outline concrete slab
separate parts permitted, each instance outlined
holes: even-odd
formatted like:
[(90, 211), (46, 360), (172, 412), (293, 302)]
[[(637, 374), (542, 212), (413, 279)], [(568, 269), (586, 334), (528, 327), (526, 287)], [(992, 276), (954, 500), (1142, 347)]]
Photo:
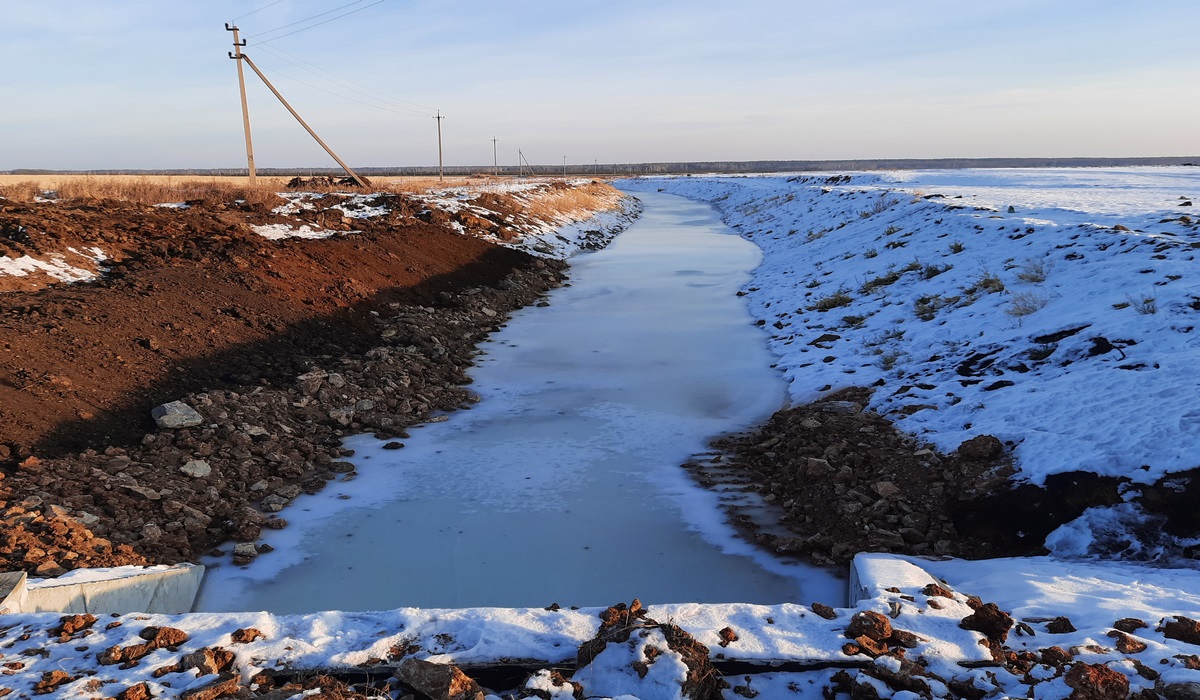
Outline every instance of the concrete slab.
[(26, 592), (26, 586), (27, 576), (25, 572), (6, 572), (0, 574), (0, 614), (11, 612), (19, 612)]
[(849, 606), (854, 607), (861, 601), (872, 599), (885, 592), (888, 587), (916, 587), (921, 588), (930, 583), (937, 583), (937, 579), (923, 569), (909, 561), (890, 554), (858, 553), (851, 562), (848, 597)]
[(24, 599), (20, 604), (19, 612), (51, 612), (100, 614), (141, 612), (167, 614), (179, 614), (191, 611), (205, 568), (199, 565), (183, 564), (171, 566), (141, 567), (119, 567), (104, 569), (82, 569), (73, 571), (54, 579), (30, 579), (27, 584)]

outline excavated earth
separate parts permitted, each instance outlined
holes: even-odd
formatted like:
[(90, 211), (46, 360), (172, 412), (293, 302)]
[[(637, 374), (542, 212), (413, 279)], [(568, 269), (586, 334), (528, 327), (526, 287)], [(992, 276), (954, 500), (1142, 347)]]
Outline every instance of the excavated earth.
[[(337, 210), (314, 210), (287, 217), (271, 213), (272, 205), (193, 201), (188, 208), (151, 207), (115, 201), (0, 202), (0, 252), (12, 259), (99, 247), (106, 253), (105, 271), (95, 282), (51, 285), (49, 276), (0, 277), (7, 287), (0, 300), (0, 568), (50, 576), (79, 567), (187, 561), (227, 541), (254, 542), (263, 527), (285, 527), (277, 512), (301, 491), (316, 492), (329, 480), (354, 478), (341, 437), (363, 431), (403, 438), (405, 428), (433, 412), (467, 406), (476, 398), (464, 385), (479, 342), (514, 309), (533, 302), (564, 279), (564, 265), (456, 232), (445, 213), (396, 195), (380, 195), (390, 213), (370, 219), (344, 219)], [(345, 232), (327, 239), (267, 240), (249, 226), (284, 222), (294, 226), (304, 218), (320, 228)], [(173, 430), (158, 428), (150, 416), (154, 406), (182, 399), (205, 417), (201, 426)]]

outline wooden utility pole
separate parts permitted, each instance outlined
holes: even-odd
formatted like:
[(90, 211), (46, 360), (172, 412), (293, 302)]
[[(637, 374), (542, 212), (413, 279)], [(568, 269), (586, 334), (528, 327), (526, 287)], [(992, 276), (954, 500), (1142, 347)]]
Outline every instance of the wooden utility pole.
[(244, 73), (241, 62), (241, 47), (246, 45), (245, 40), (239, 40), (239, 27), (226, 23), (225, 28), (233, 33), (233, 41), (234, 51), (229, 53), (231, 59), (237, 60), (237, 69), (247, 157), (248, 171), (248, 185), (252, 187), (256, 185), (256, 177), (247, 98), (245, 88)]
[(438, 110), (437, 116), (433, 117), (437, 120), (438, 143), (439, 165), (439, 182), (444, 179), (443, 165), (442, 144), (441, 121), (444, 117), (440, 114), (440, 110)]
[(498, 176), (498, 167), (497, 144), (497, 140), (495, 137), (492, 139), (493, 145), (494, 165), (493, 172), (494, 176)]
[(247, 55), (239, 52), (238, 58), (245, 61), (292, 115), (330, 156), (341, 166), (360, 187), (367, 188), (370, 184), (368, 180), (360, 176), (343, 161), (334, 152), (313, 130), (292, 107)]

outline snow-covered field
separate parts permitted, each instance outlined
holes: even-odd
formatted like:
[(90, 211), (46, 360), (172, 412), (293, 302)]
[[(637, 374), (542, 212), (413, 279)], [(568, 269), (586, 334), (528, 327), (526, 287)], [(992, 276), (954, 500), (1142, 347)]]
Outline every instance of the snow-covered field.
[(1200, 299), (1195, 260), (1200, 248), (1200, 224), (1182, 204), (1200, 196), (1200, 168), (939, 171), (825, 176), (648, 179), (627, 182), (628, 189), (657, 188), (716, 203), (726, 220), (766, 252), (749, 292), (752, 313), (766, 322), (795, 402), (812, 401), (830, 387), (879, 385), (871, 406), (946, 451), (974, 435), (991, 434), (1014, 444), (1021, 475), (1037, 483), (1055, 472), (1084, 470), (1146, 482), (1200, 465), (1200, 410), (1194, 403), (1200, 347)]

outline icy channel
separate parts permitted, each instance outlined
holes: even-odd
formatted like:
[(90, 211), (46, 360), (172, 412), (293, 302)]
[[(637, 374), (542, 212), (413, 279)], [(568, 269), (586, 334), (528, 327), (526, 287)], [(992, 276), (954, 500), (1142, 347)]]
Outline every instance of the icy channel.
[(642, 218), (605, 250), (573, 259), (570, 286), (553, 291), (549, 307), (524, 309), (487, 342), (471, 387), (484, 398), (473, 410), (452, 414), (448, 421), (413, 429), (404, 449), (388, 451), (367, 434), (347, 440), (361, 475), (350, 482), (333, 482), (320, 496), (299, 498), (285, 513), (292, 526), (265, 536), (276, 549), (245, 570), (226, 565), (209, 572), (197, 610), (297, 612), (432, 607), (607, 605), (637, 597), (646, 602), (841, 602), (845, 597), (843, 582), (822, 569), (774, 560), (738, 539), (725, 522), (713, 494), (695, 486), (679, 465), (719, 434), (747, 428), (765, 420), (784, 400), (785, 386), (765, 342), (736, 292), (762, 258), (758, 248), (723, 226), (712, 206), (671, 195), (648, 193)]

